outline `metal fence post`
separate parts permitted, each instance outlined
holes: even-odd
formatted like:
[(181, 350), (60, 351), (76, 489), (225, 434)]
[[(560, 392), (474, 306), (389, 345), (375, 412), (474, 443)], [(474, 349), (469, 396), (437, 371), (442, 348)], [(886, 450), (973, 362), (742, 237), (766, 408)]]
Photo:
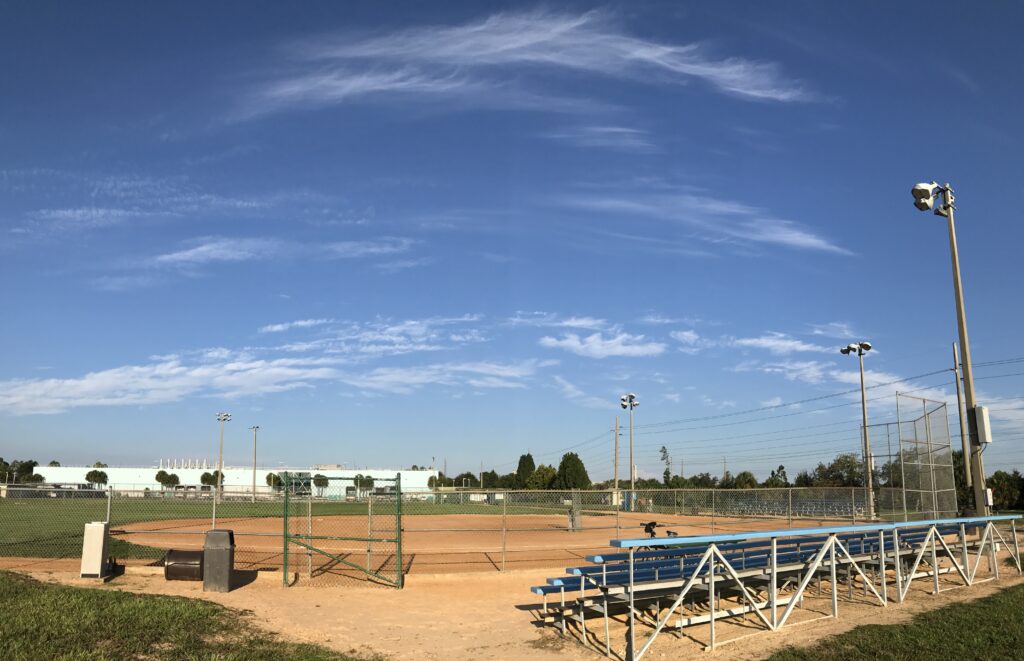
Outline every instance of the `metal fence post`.
[[(311, 488), (309, 492), (309, 497), (307, 501), (307, 534), (310, 539), (308, 543), (312, 546), (312, 499), (313, 497)], [(312, 549), (307, 548), (308, 572), (308, 577), (312, 580), (312, 561), (313, 553)]]
[(501, 571), (504, 572), (506, 568), (507, 526), (507, 509), (508, 493), (507, 491), (503, 493), (502, 502), (503, 505), (502, 510), (502, 567)]
[(113, 491), (112, 487), (108, 487), (107, 495), (106, 514), (106, 522), (109, 526), (111, 519), (111, 511), (112, 491)]
[(791, 528), (793, 527), (793, 489), (791, 486), (788, 490), (788, 527)]
[(397, 473), (395, 481), (396, 503), (396, 537), (397, 585), (400, 589), (404, 587), (404, 564), (402, 554), (402, 503), (401, 474)]
[(712, 527), (712, 534), (716, 533), (715, 532), (716, 516), (716, 490), (712, 490), (712, 505), (711, 509)]
[(856, 511), (856, 499), (855, 497), (856, 487), (851, 487), (851, 511), (852, 521), (855, 525), (857, 520)]
[(373, 514), (372, 507), (372, 502), (373, 496), (372, 491), (368, 494), (368, 506), (367, 529), (367, 558), (366, 569), (369, 571), (372, 565), (372, 518)]
[(288, 587), (288, 563), (289, 541), (289, 499), (287, 485), (287, 476), (285, 476), (285, 486), (283, 498), (283, 563), (282, 574), (284, 587)]

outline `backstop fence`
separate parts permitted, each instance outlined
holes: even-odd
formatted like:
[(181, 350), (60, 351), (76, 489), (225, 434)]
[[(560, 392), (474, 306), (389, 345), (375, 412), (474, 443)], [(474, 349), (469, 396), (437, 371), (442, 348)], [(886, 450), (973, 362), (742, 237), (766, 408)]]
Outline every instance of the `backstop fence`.
[(868, 426), (874, 457), (874, 468), (879, 487), (876, 494), (879, 516), (887, 520), (906, 521), (957, 517), (958, 507), (952, 462), (952, 451), (946, 403), (900, 394), (896, 394), (897, 422)]

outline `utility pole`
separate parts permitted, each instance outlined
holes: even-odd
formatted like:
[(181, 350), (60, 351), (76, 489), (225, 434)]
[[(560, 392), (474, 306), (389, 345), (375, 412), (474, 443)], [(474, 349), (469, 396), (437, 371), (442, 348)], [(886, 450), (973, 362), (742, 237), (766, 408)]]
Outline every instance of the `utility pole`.
[(480, 463), (479, 476), (479, 486), (482, 490), (483, 486), (482, 479), (483, 467), (483, 463), (481, 459)]
[(253, 433), (253, 460), (252, 483), (252, 503), (255, 503), (256, 495), (256, 471), (257, 449), (257, 433), (260, 428), (257, 424), (249, 428)]
[(989, 514), (986, 495), (985, 473), (978, 430), (972, 359), (970, 350), (954, 220), (955, 202), (954, 192), (949, 184), (941, 185), (934, 181), (930, 183), (918, 183), (912, 189), (916, 207), (922, 211), (930, 210), (934, 207), (935, 196), (941, 192), (943, 202), (934, 210), (934, 214), (947, 218), (960, 349), (964, 395), (971, 455), (970, 460), (976, 516), (984, 516)]
[(727, 470), (727, 462), (726, 457), (723, 456), (723, 481), (728, 471)]
[(973, 372), (959, 262), (954, 219), (954, 194), (948, 183), (943, 190), (944, 203), (937, 212), (947, 217), (958, 325), (961, 348), (964, 396), (967, 412), (971, 454), (971, 463), (976, 515), (981, 516), (989, 515), (986, 494), (984, 464), (982, 456), (975, 409), (976, 405)]
[(952, 371), (954, 372), (958, 406), (958, 413), (960, 425), (960, 432), (965, 472), (966, 484), (968, 488), (972, 488), (971, 460), (970, 445), (968, 435), (968, 425), (964, 410), (962, 392), (962, 385), (960, 379), (959, 358), (957, 344), (952, 342), (953, 358), (953, 366)]

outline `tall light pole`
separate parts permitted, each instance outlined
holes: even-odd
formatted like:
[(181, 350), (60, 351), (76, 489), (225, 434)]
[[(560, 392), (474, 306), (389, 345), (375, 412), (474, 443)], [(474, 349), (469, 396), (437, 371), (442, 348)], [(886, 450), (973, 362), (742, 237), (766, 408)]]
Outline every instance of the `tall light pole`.
[(852, 343), (840, 349), (841, 354), (848, 355), (855, 353), (859, 359), (862, 408), (862, 427), (863, 431), (862, 444), (862, 450), (865, 467), (865, 476), (867, 492), (868, 518), (874, 519), (875, 514), (874, 505), (873, 482), (873, 459), (870, 446), (867, 417), (864, 363), (863, 358), (864, 354), (872, 349), (872, 345), (868, 342), (864, 341), (859, 343)]
[(223, 482), (223, 451), (224, 431), (225, 423), (231, 420), (231, 413), (219, 412), (216, 417), (217, 420), (220, 424), (220, 438), (218, 460), (218, 465), (215, 490), (214, 499), (213, 523), (216, 527), (216, 505), (222, 496)]
[(920, 183), (911, 188), (915, 206), (923, 212), (934, 208), (936, 195), (942, 194), (942, 203), (934, 209), (934, 213), (947, 219), (952, 265), (954, 292), (963, 372), (962, 373), (971, 454), (970, 463), (973, 485), (976, 515), (983, 516), (988, 514), (984, 468), (978, 431), (972, 361), (970, 351), (954, 221), (955, 200), (953, 190), (949, 184), (941, 185), (934, 181), (930, 183)]
[(257, 433), (260, 428), (257, 424), (249, 428), (253, 433), (253, 460), (252, 483), (252, 502), (255, 503), (256, 489), (256, 467), (257, 449)]
[[(621, 408), (629, 410), (629, 428), (630, 446), (629, 455), (630, 459), (629, 463), (630, 479), (630, 491), (635, 492), (635, 475), (634, 452), (634, 434), (633, 411), (639, 404), (637, 397), (634, 393), (629, 393), (620, 397)], [(635, 497), (635, 493), (631, 493), (630, 500), (630, 510), (632, 510), (632, 502)]]

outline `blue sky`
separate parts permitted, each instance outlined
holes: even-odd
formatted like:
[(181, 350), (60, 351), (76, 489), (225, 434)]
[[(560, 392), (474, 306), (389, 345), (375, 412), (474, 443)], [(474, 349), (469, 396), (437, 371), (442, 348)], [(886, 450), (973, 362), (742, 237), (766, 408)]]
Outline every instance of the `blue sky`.
[[(807, 3), (412, 4), (408, 3), (240, 3), (157, 5), (20, 3), (2, 10), (0, 89), (0, 301), (5, 312), (0, 331), (0, 456), (132, 464), (169, 456), (212, 457), (219, 409), (235, 414), (227, 429), (228, 462), (247, 462), (250, 425), (260, 424), (262, 462), (406, 465), (448, 461), (449, 471), (511, 469), (522, 450), (550, 463), (572, 446), (599, 480), (611, 475), (611, 431), (620, 393), (639, 394), (637, 454), (641, 474), (661, 474), (657, 450), (664, 443), (688, 473), (752, 467), (762, 479), (779, 462), (794, 472), (858, 444), (858, 396), (848, 393), (814, 403), (781, 405), (857, 387), (856, 363), (836, 351), (849, 341), (869, 339), (868, 382), (881, 384), (947, 369), (956, 333), (945, 222), (914, 210), (909, 187), (932, 178), (953, 182), (974, 360), (986, 364), (1024, 356), (1020, 343), (1023, 228), (1012, 218), (1022, 172), (1020, 7), (872, 3), (844, 6)], [(986, 455), (988, 470), (1024, 464), (1024, 362), (978, 366), (978, 393), (991, 404), (1000, 439)], [(872, 389), (871, 421), (893, 419), (896, 389), (942, 399), (954, 394), (949, 374), (934, 374)], [(938, 19), (953, 14), (952, 29), (942, 36)]]

